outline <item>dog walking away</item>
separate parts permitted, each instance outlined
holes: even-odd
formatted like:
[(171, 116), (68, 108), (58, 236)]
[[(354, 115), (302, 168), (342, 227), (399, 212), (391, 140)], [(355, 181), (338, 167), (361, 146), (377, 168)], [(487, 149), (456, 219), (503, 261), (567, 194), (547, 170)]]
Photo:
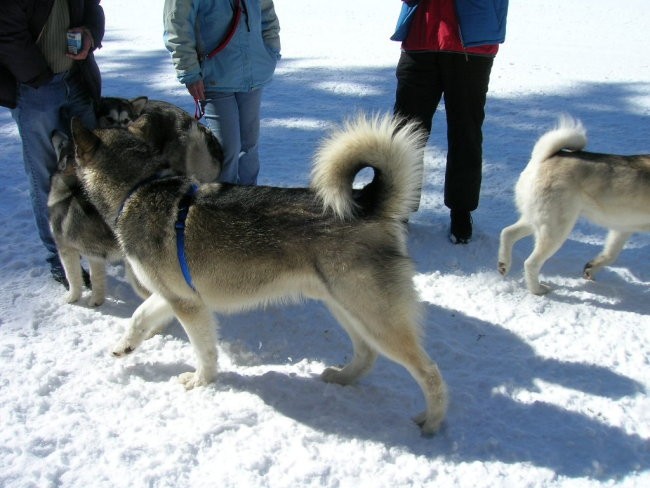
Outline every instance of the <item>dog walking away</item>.
[[(179, 379), (187, 389), (211, 383), (216, 377), (216, 323), (213, 312), (235, 312), (275, 302), (305, 298), (322, 300), (349, 335), (355, 350), (351, 362), (341, 368), (329, 367), (321, 374), (324, 381), (348, 385), (370, 371), (379, 353), (404, 366), (422, 388), (427, 408), (416, 420), (426, 435), (435, 432), (443, 421), (447, 403), (446, 387), (437, 366), (421, 346), (420, 309), (412, 278), (415, 270), (407, 253), (405, 220), (416, 198), (416, 191), (421, 175), (418, 164), (424, 140), (417, 126), (378, 116), (371, 119), (360, 117), (325, 140), (316, 157), (310, 188), (283, 188), (212, 183), (200, 185), (190, 178), (160, 176), (161, 160), (141, 147), (140, 139), (128, 130), (100, 129), (92, 132), (84, 128), (77, 118), (73, 120), (73, 136), (77, 146), (78, 172), (87, 193), (106, 221), (111, 223), (124, 252), (137, 277), (153, 294), (136, 309), (127, 330), (112, 351), (116, 357), (131, 353), (158, 328), (176, 316), (189, 337), (197, 359), (197, 371), (183, 374)], [(353, 189), (354, 176), (366, 166), (374, 169), (374, 179), (362, 189)]]
[(650, 155), (635, 155), (627, 156), (593, 153), (584, 151), (587, 142), (586, 131), (580, 122), (567, 117), (561, 117), (557, 127), (543, 135), (534, 146), (530, 161), (520, 176), (515, 188), (516, 204), (520, 214), (519, 221), (501, 231), (497, 270), (503, 275), (507, 274), (511, 266), (512, 246), (521, 238), (534, 234), (535, 248), (524, 264), (526, 285), (531, 292), (539, 295), (549, 291), (549, 287), (539, 282), (539, 273), (544, 263), (558, 250), (569, 235), (580, 215), (609, 230), (602, 252), (584, 266), (583, 277), (591, 280), (599, 269), (615, 261), (626, 242), (634, 232), (650, 232)]

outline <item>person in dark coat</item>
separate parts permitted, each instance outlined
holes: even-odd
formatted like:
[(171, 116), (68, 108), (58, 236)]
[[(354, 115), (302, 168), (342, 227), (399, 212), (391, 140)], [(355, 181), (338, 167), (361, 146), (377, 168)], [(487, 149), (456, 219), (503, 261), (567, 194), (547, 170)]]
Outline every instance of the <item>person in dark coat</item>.
[[(29, 180), (31, 201), (39, 236), (47, 252), (47, 261), (54, 279), (66, 285), (65, 276), (49, 226), (47, 204), (51, 177), (57, 168), (56, 155), (50, 138), (55, 129), (70, 134), (70, 118), (77, 115), (88, 128), (96, 127), (94, 104), (98, 103), (101, 92), (101, 76), (92, 52), (101, 46), (105, 23), (104, 13), (99, 0), (0, 0), (0, 105), (9, 108), (16, 123), (22, 142), (24, 167)], [(82, 40), (77, 49), (68, 49), (67, 32), (76, 33)]]

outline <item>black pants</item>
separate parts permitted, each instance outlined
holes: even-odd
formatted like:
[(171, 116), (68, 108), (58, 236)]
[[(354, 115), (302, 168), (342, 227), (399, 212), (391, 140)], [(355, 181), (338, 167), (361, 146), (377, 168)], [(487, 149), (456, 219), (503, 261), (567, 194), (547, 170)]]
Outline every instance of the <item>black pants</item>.
[(445, 104), (448, 148), (444, 192), (444, 204), (451, 209), (472, 211), (478, 207), (482, 173), (482, 126), (485, 115), (484, 110), (493, 58), (459, 53), (431, 52), (402, 52), (396, 71), (397, 85), (394, 113), (420, 121), (429, 134), (434, 114), (443, 95)]

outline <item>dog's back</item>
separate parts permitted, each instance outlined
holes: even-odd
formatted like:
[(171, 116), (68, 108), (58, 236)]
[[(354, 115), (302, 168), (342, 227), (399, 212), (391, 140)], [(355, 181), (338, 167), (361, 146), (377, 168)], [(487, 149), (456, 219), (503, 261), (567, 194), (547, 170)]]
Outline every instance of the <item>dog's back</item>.
[(548, 205), (574, 209), (579, 207), (579, 214), (599, 225), (629, 231), (648, 231), (648, 219), (650, 204), (650, 155), (627, 156), (595, 153), (584, 151), (587, 141), (586, 131), (580, 122), (565, 116), (561, 118), (557, 127), (541, 136), (532, 152), (531, 160), (523, 173), (517, 186), (517, 198), (524, 210), (532, 205), (538, 209), (546, 201)]
[(530, 234), (535, 235), (535, 249), (525, 263), (527, 287), (534, 293), (541, 294), (548, 291), (548, 287), (540, 284), (538, 276), (543, 263), (557, 251), (581, 216), (610, 230), (603, 251), (585, 265), (583, 275), (590, 280), (598, 269), (614, 261), (632, 232), (650, 232), (650, 155), (623, 156), (612, 154), (602, 154), (583, 151), (587, 141), (585, 129), (579, 121), (562, 116), (557, 127), (541, 136), (534, 147), (530, 161), (520, 176), (515, 188), (515, 197), (520, 216), (518, 222), (502, 230), (500, 243), (498, 269), (504, 276), (511, 266), (511, 248), (516, 241)]

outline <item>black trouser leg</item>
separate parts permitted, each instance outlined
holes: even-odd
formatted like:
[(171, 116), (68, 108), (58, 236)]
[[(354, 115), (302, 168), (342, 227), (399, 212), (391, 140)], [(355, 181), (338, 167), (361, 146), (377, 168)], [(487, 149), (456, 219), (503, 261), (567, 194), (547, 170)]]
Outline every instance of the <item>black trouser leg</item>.
[[(442, 87), (434, 53), (412, 53), (402, 52), (396, 71), (397, 85), (394, 109), (394, 114), (402, 116), (409, 120), (417, 120), (426, 131), (428, 136), (431, 130), (433, 116), (442, 97)], [(418, 211), (421, 190), (420, 186), (417, 197), (418, 205), (411, 210)], [(423, 172), (423, 150), (419, 169)]]
[(444, 80), (444, 95), (447, 124), (448, 149), (445, 179), (444, 202), (449, 209), (472, 211), (478, 207), (482, 176), (482, 126), (485, 116), (485, 104), (493, 58), (451, 53), (441, 53), (440, 61)]
[(444, 200), (446, 206), (454, 209), (471, 211), (478, 207), (482, 173), (482, 124), (485, 116), (484, 110), (493, 58), (467, 55), (460, 53), (414, 53), (402, 52), (396, 71), (397, 85), (394, 113), (416, 120), (430, 133), (434, 114), (444, 93), (447, 124), (448, 150), (445, 181)]

